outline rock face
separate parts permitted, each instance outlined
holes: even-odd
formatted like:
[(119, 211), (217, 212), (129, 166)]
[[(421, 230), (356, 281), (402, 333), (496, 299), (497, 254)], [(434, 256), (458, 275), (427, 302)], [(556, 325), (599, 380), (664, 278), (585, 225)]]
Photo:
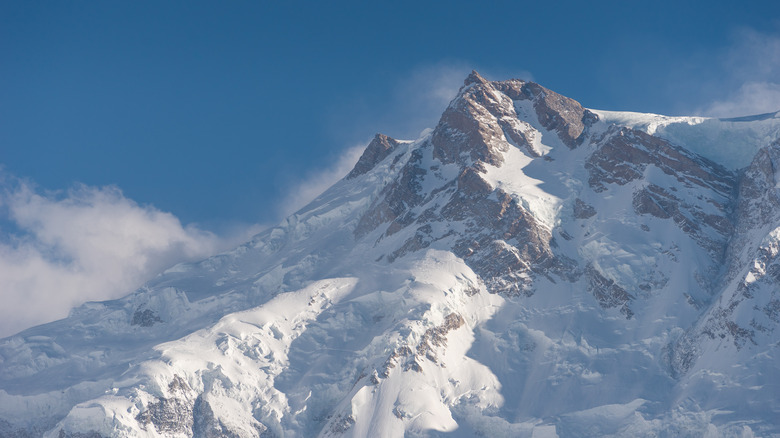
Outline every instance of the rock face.
[[(742, 356), (746, 347), (762, 345), (777, 338), (778, 311), (780, 305), (780, 260), (777, 255), (780, 250), (780, 198), (777, 169), (780, 164), (780, 140), (758, 151), (751, 164), (742, 175), (736, 204), (734, 233), (728, 244), (721, 281), (728, 285), (720, 291), (718, 298), (700, 320), (677, 341), (672, 351), (672, 365), (676, 375), (685, 375), (698, 366), (702, 356), (709, 356), (713, 353), (707, 349), (722, 349), (733, 350), (733, 355)], [(744, 362), (757, 361), (756, 357), (749, 357)]]
[[(640, 289), (629, 293), (618, 279), (601, 272), (599, 261), (585, 259), (581, 264), (566, 251), (557, 251), (553, 232), (556, 224), (544, 224), (524, 200), (523, 193), (509, 193), (498, 184), (489, 183), (490, 168), (507, 167), (506, 158), (510, 149), (519, 150), (539, 166), (554, 169), (559, 166), (540, 146), (542, 137), (553, 133), (565, 147), (574, 148), (583, 143), (598, 117), (576, 102), (537, 85), (515, 80), (491, 84), (474, 71), (466, 80), (458, 98), (451, 103), (431, 137), (414, 150), (394, 181), (386, 187), (361, 219), (355, 235), (360, 237), (383, 227), (382, 239), (409, 227), (415, 227), (414, 233), (389, 255), (390, 260), (432, 246), (448, 250), (460, 257), (479, 275), (489, 291), (507, 296), (534, 294), (533, 279), (539, 275), (564, 281), (577, 281), (584, 272), (588, 274), (588, 288), (605, 308), (619, 307), (628, 318), (633, 314), (628, 303), (644, 289), (654, 289), (670, 275), (659, 271), (652, 280), (633, 287)], [(723, 262), (725, 247), (733, 228), (730, 217), (736, 176), (723, 167), (672, 145), (666, 141), (629, 128), (607, 127), (589, 138), (587, 151), (580, 152), (584, 163), (566, 163), (565, 172), (587, 172), (590, 196), (599, 195), (602, 199), (630, 194), (632, 207), (637, 216), (648, 215), (671, 223), (709, 253), (712, 263), (705, 269), (710, 272)], [(597, 216), (597, 210), (576, 196), (571, 206), (575, 218), (587, 219)], [(640, 233), (649, 226), (639, 219), (622, 223)], [(555, 210), (563, 206), (551, 204), (546, 207)], [(659, 175), (648, 175), (650, 170), (657, 170)]]
[[(66, 319), (0, 341), (0, 436), (137, 436), (210, 437), (459, 435), (463, 436), (578, 436), (779, 435), (780, 403), (770, 377), (779, 374), (780, 314), (780, 141), (761, 148), (747, 169), (730, 169), (690, 151), (705, 149), (604, 120), (577, 102), (534, 83), (517, 80), (492, 82), (472, 72), (431, 133), (411, 143), (376, 134), (351, 172), (309, 206), (231, 252), (169, 270), (147, 286), (121, 300), (85, 305)], [(675, 138), (694, 138), (677, 129)]]
[(346, 179), (352, 179), (369, 171), (377, 164), (383, 160), (399, 145), (398, 141), (382, 134), (376, 134), (375, 138), (368, 145), (351, 172), (347, 175)]
[[(627, 185), (632, 182), (641, 180), (648, 181), (633, 194), (633, 206), (636, 213), (642, 215), (648, 214), (661, 219), (670, 219), (681, 229), (709, 251), (711, 256), (717, 263), (721, 263), (727, 241), (734, 229), (730, 219), (733, 194), (736, 184), (735, 175), (714, 163), (675, 147), (662, 139), (653, 137), (641, 132), (621, 128), (608, 131), (596, 152), (590, 156), (586, 164), (589, 174), (588, 183), (595, 192), (607, 191), (607, 184)], [(649, 181), (645, 176), (650, 168), (657, 169), (674, 180), (663, 186)], [(705, 203), (690, 200), (676, 194), (681, 188), (693, 194), (698, 201), (706, 197)]]
[(192, 390), (181, 377), (175, 375), (168, 386), (169, 397), (161, 397), (158, 401), (148, 404), (146, 409), (137, 415), (136, 419), (143, 429), (153, 428), (160, 433), (170, 435), (192, 435), (194, 419), (193, 414), (193, 409), (195, 398)]

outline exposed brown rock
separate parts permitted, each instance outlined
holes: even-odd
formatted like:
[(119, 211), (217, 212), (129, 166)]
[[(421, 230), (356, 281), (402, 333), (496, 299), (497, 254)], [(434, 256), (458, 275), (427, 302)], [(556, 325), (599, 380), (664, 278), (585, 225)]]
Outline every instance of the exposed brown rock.
[[(534, 84), (530, 85), (522, 81), (488, 82), (474, 71), (465, 82), (460, 94), (445, 111), (428, 144), (423, 145), (403, 167), (398, 178), (384, 189), (377, 200), (361, 218), (355, 232), (357, 239), (389, 222), (382, 236), (390, 236), (414, 223), (419, 224), (416, 232), (387, 257), (389, 261), (427, 247), (448, 236), (449, 247), (479, 275), (490, 292), (510, 295), (531, 294), (530, 284), (534, 275), (561, 275), (568, 280), (578, 277), (576, 262), (555, 257), (551, 248), (552, 232), (540, 223), (513, 198), (501, 190), (496, 190), (482, 177), (486, 165), (500, 166), (510, 141), (530, 156), (539, 156), (532, 146), (533, 127), (518, 118), (513, 99), (539, 99), (541, 110), (548, 112), (546, 122), (550, 129), (560, 131), (564, 141), (572, 145), (584, 134), (587, 124), (586, 113), (579, 104)], [(429, 193), (420, 193), (422, 179), (431, 172), (435, 173), (437, 164), (428, 169), (422, 166), (422, 151), (432, 146), (432, 156), (443, 164), (456, 163), (462, 167), (453, 187), (448, 182)], [(434, 222), (462, 222), (466, 229), (463, 237), (455, 235), (433, 236), (431, 228), (424, 225)], [(432, 205), (417, 216), (412, 212), (428, 204)]]
[(353, 415), (349, 414), (344, 416), (339, 415), (332, 421), (330, 429), (331, 434), (336, 435), (341, 435), (354, 425), (356, 421)]
[(572, 99), (561, 95), (534, 83), (530, 82), (525, 84), (523, 93), (534, 101), (534, 105), (539, 121), (546, 129), (556, 132), (563, 143), (572, 148), (581, 144), (584, 138), (583, 133), (588, 126), (599, 119), (595, 114), (583, 108), (579, 103)]
[(498, 166), (504, 161), (501, 154), (505, 147), (504, 140), (508, 140), (532, 157), (540, 156), (541, 152), (536, 150), (529, 135), (533, 130), (527, 123), (519, 120), (513, 103), (517, 100), (532, 100), (539, 120), (546, 129), (557, 133), (562, 142), (572, 149), (582, 143), (586, 135), (588, 127), (598, 120), (597, 116), (584, 108), (577, 102), (549, 90), (535, 83), (513, 80), (502, 82), (488, 82), (474, 71), (465, 82), (460, 94), (445, 111), (433, 134), (434, 156), (445, 163), (457, 162), (463, 164), (479, 161)]
[[(634, 193), (633, 206), (636, 214), (648, 214), (661, 219), (672, 219), (678, 227), (697, 241), (703, 248), (707, 249), (716, 260), (721, 260), (724, 255), (727, 238), (732, 234), (733, 226), (728, 214), (728, 210), (722, 209), (722, 215), (718, 216), (705, 212), (698, 206), (685, 202), (670, 192), (655, 184), (650, 184)], [(713, 239), (710, 233), (704, 231), (702, 227), (709, 227), (721, 236), (717, 239)]]
[[(431, 245), (431, 234), (432, 228), (430, 224), (426, 224), (418, 229), (414, 236), (410, 238), (398, 249), (388, 256), (388, 260), (392, 262), (396, 259), (406, 254), (426, 248)], [(390, 227), (386, 234), (392, 234)], [(391, 227), (396, 224), (394, 222)]]
[(550, 246), (551, 236), (550, 231), (544, 227), (509, 195), (499, 189), (476, 197), (459, 191), (452, 196), (449, 203), (442, 208), (442, 218), (451, 221), (466, 221), (468, 225), (466, 236), (455, 241), (452, 250), (468, 264), (483, 280), (489, 292), (516, 295), (533, 293), (528, 287), (533, 273), (545, 273), (558, 264)]
[(596, 215), (597, 214), (596, 210), (592, 206), (577, 198), (575, 201), (573, 208), (574, 217), (578, 219), (587, 219)]
[(193, 411), (195, 399), (192, 389), (181, 377), (175, 374), (168, 387), (169, 397), (160, 399), (156, 402), (148, 405), (145, 410), (137, 415), (136, 419), (145, 430), (151, 424), (158, 433), (171, 434), (182, 434), (191, 435), (193, 424)]
[(346, 178), (351, 179), (366, 173), (372, 169), (380, 162), (390, 155), (400, 143), (396, 140), (383, 134), (378, 133), (368, 145), (355, 165)]
[(426, 358), (432, 362), (437, 363), (438, 359), (433, 348), (440, 347), (446, 347), (447, 341), (447, 334), (451, 331), (461, 327), (465, 322), (463, 318), (457, 313), (450, 313), (445, 317), (445, 321), (440, 325), (429, 329), (424, 333), (417, 347), (417, 355)]
[(588, 288), (603, 308), (612, 308), (619, 307), (621, 312), (629, 319), (633, 316), (634, 312), (630, 309), (629, 304), (634, 297), (632, 296), (612, 280), (605, 277), (595, 269), (592, 265), (588, 265), (584, 271), (589, 281)]
[(378, 199), (361, 218), (354, 233), (358, 238), (374, 230), (380, 225), (392, 221), (398, 221), (390, 234), (412, 223), (414, 218), (408, 214), (410, 207), (416, 206), (423, 201), (420, 182), (428, 171), (420, 166), (423, 153), (416, 149), (402, 169), (398, 178), (382, 190)]
[(673, 146), (665, 140), (651, 136), (643, 132), (621, 127), (622, 128), (611, 128), (603, 139), (598, 142), (598, 148), (588, 159), (585, 165), (590, 174), (589, 185), (597, 192), (606, 190), (606, 184), (624, 185), (641, 177), (648, 166), (653, 165), (668, 175), (672, 176), (685, 185), (695, 185), (715, 190), (719, 193), (730, 194), (735, 184), (734, 175), (722, 167), (710, 161)]
[[(625, 185), (638, 180), (644, 180), (650, 167), (655, 167), (682, 184), (677, 187), (665, 188), (653, 183), (643, 185), (633, 194), (633, 205), (635, 213), (652, 215), (657, 218), (671, 220), (683, 231), (699, 243), (719, 263), (724, 257), (726, 244), (734, 229), (731, 217), (731, 201), (735, 184), (734, 174), (716, 164), (670, 144), (666, 141), (628, 128), (611, 128), (604, 137), (596, 141), (597, 147), (587, 160), (585, 166), (589, 173), (589, 185), (595, 192), (603, 192), (609, 189), (610, 184)], [(671, 191), (691, 190), (695, 188), (705, 188), (695, 196), (701, 201), (685, 201)], [(706, 199), (700, 193), (706, 194)]]
[(467, 77), (464, 81), (464, 86), (467, 86), (473, 84), (487, 84), (488, 81), (481, 76), (476, 70), (472, 70), (472, 71)]
[(131, 325), (138, 325), (142, 327), (149, 327), (157, 323), (161, 323), (163, 322), (157, 313), (150, 309), (142, 309), (138, 308), (134, 313), (131, 321)]
[[(670, 362), (675, 375), (682, 375), (691, 369), (701, 353), (699, 346), (704, 339), (726, 340), (732, 343), (737, 350), (756, 344), (756, 332), (770, 332), (777, 327), (778, 319), (776, 310), (780, 301), (780, 257), (777, 248), (763, 246), (749, 235), (760, 230), (768, 232), (780, 225), (780, 200), (775, 179), (775, 171), (780, 161), (780, 140), (760, 150), (743, 174), (739, 184), (733, 232), (729, 243), (725, 260), (726, 271), (720, 282), (724, 285), (738, 280), (736, 288), (723, 290), (711, 309), (700, 321), (670, 347)], [(739, 322), (739, 308), (747, 305), (767, 316), (766, 325), (760, 324), (753, 320)], [(759, 301), (768, 302), (763, 307), (753, 303), (759, 290), (764, 292)], [(745, 280), (746, 267), (753, 279), (749, 282)]]
[(482, 178), (479, 174), (479, 172), (472, 167), (468, 168), (464, 169), (458, 177), (457, 184), (458, 190), (469, 195), (483, 195), (488, 194), (493, 190), (489, 183)]
[(496, 120), (496, 115), (491, 113), (490, 109), (499, 114), (505, 112), (514, 111), (510, 104), (502, 105), (495, 99), (501, 95), (491, 93), (492, 88), (488, 83), (469, 88), (461, 97), (453, 101), (443, 114), (439, 123), (432, 134), (431, 141), (434, 147), (433, 153), (435, 158), (446, 164), (456, 162), (462, 164), (480, 161), (494, 165), (499, 165), (503, 163), (503, 159), (497, 147), (502, 147), (499, 141), (505, 137), (503, 131)]

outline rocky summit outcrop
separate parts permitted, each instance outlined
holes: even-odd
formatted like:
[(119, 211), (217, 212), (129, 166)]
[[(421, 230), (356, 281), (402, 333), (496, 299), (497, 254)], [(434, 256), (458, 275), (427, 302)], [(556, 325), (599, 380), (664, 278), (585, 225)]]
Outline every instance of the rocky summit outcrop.
[(513, 102), (528, 101), (542, 127), (559, 135), (561, 141), (572, 149), (583, 141), (587, 130), (599, 117), (583, 108), (578, 102), (560, 95), (535, 83), (513, 80), (497, 83), (488, 82), (476, 72), (472, 72), (467, 78), (459, 95), (446, 109), (431, 138), (434, 149), (434, 157), (445, 163), (453, 162), (476, 161), (497, 165), (502, 162), (501, 153), (509, 143), (521, 148), (531, 156), (540, 156), (542, 152), (535, 143), (535, 130), (524, 117), (519, 117)]
[(705, 158), (704, 128), (741, 134), (758, 122), (754, 139), (780, 137), (780, 124), (765, 116), (725, 121), (677, 118), (672, 129), (660, 129), (663, 116), (588, 110), (576, 101), (527, 80), (491, 81), (472, 71), (434, 128), (413, 142), (376, 134), (350, 173), (305, 208), (232, 251), (195, 263), (177, 265), (126, 298), (81, 306), (67, 318), (0, 341), (0, 437), (162, 437), (455, 436), (772, 436), (780, 434), (780, 404), (773, 378), (780, 373), (777, 357), (780, 335), (780, 142), (730, 149), (733, 154), (758, 151), (746, 169)]
[[(619, 279), (601, 271), (597, 260), (582, 260), (556, 248), (555, 224), (543, 223), (520, 193), (511, 193), (489, 182), (491, 168), (507, 167), (507, 157), (513, 148), (536, 165), (560, 172), (588, 172), (587, 184), (593, 197), (610, 198), (623, 193), (630, 194), (630, 206), (638, 216), (648, 215), (671, 223), (709, 253), (712, 263), (699, 274), (703, 278), (722, 262), (728, 238), (732, 234), (731, 211), (736, 181), (734, 174), (721, 166), (656, 137), (625, 127), (599, 127), (598, 132), (592, 132), (598, 117), (573, 100), (559, 95), (536, 84), (517, 80), (489, 82), (473, 71), (430, 136), (411, 152), (394, 181), (385, 187), (359, 222), (355, 234), (358, 239), (381, 227), (380, 240), (408, 227), (415, 227), (415, 233), (389, 254), (388, 260), (433, 246), (451, 251), (463, 259), (483, 280), (489, 291), (507, 295), (534, 294), (533, 279), (538, 276), (572, 282), (587, 273), (589, 288), (604, 308), (619, 307), (628, 318), (633, 314), (628, 303), (648, 288), (655, 288), (670, 276), (662, 271), (651, 275), (654, 280), (635, 285), (622, 285)], [(586, 145), (579, 161), (561, 166), (553, 161), (556, 154), (541, 148), (542, 138), (549, 144), (561, 144), (568, 148)], [(585, 219), (598, 215), (598, 211), (580, 199), (576, 191), (571, 191), (564, 203), (570, 205), (576, 218)], [(639, 234), (649, 226), (639, 219), (629, 225)], [(553, 210), (563, 208), (553, 200), (547, 207)], [(512, 169), (522, 176), (523, 169)], [(622, 291), (616, 299), (615, 290)], [(564, 231), (563, 238), (572, 236)], [(654, 169), (658, 175), (648, 175)]]
[(398, 141), (385, 135), (378, 133), (368, 145), (354, 167), (346, 177), (348, 179), (352, 179), (369, 171), (378, 163), (383, 160), (399, 145)]

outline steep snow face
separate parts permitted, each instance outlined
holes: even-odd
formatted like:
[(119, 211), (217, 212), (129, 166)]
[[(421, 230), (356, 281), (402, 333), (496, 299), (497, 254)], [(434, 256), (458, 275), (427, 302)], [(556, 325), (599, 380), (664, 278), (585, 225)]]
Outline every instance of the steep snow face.
[(724, 286), (710, 307), (693, 327), (672, 346), (672, 363), (675, 372), (682, 376), (681, 396), (701, 400), (702, 405), (712, 408), (726, 404), (729, 398), (739, 397), (746, 401), (725, 415), (735, 418), (758, 418), (766, 416), (777, 416), (780, 406), (776, 384), (765, 377), (778, 373), (778, 329), (780, 325), (780, 230), (780, 196), (777, 171), (780, 160), (780, 141), (761, 149), (745, 172), (739, 187), (739, 200), (736, 210), (736, 232), (729, 246), (722, 282)]
[(140, 290), (120, 300), (83, 305), (66, 318), (0, 341), (0, 436), (102, 437), (117, 436), (217, 437), (318, 436), (638, 436), (780, 434), (776, 387), (769, 376), (778, 375), (777, 346), (780, 213), (777, 178), (780, 144), (759, 150), (743, 177), (687, 148), (688, 144), (656, 134), (676, 124), (701, 126), (711, 119), (664, 119), (660, 116), (596, 112), (537, 84), (517, 80), (490, 82), (473, 72), (431, 133), (409, 143), (378, 134), (351, 173), (302, 210), (233, 251), (196, 263), (175, 266)]
[(733, 170), (741, 169), (749, 165), (759, 149), (771, 143), (780, 137), (780, 111), (771, 113), (747, 117), (722, 119), (703, 117), (672, 117), (646, 113), (618, 112), (598, 110), (590, 110), (599, 115), (604, 123), (630, 127), (668, 140), (672, 143), (683, 147)]

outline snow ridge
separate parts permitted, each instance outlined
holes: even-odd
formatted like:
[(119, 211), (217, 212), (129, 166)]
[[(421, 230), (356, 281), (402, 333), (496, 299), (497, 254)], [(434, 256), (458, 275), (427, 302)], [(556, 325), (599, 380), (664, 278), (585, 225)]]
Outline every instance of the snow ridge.
[(121, 300), (84, 304), (65, 319), (0, 340), (0, 437), (104, 437), (513, 436), (780, 436), (780, 406), (772, 376), (779, 375), (780, 254), (780, 148), (777, 113), (751, 118), (721, 120), (588, 110), (575, 101), (529, 81), (490, 82), (473, 71), (434, 129), (415, 141), (399, 141), (378, 133), (352, 172), (303, 209), (234, 250), (197, 263), (180, 264)]

